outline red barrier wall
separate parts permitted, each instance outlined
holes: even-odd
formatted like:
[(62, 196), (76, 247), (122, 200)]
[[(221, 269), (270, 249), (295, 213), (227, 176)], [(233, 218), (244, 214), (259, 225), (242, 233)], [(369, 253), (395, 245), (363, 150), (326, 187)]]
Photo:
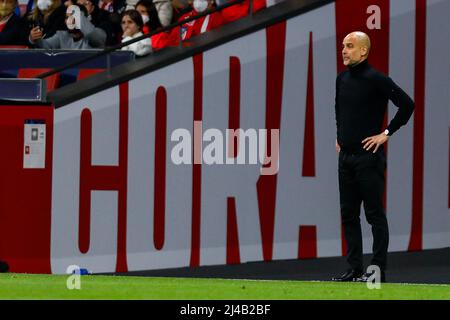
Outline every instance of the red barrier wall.
[[(0, 259), (5, 260), (9, 263), (11, 272), (50, 273), (51, 197), (53, 126), (53, 106), (0, 106), (0, 146), (1, 150), (0, 163)], [(46, 124), (46, 136), (45, 169), (23, 169), (24, 137), (24, 124), (27, 119), (44, 120)]]

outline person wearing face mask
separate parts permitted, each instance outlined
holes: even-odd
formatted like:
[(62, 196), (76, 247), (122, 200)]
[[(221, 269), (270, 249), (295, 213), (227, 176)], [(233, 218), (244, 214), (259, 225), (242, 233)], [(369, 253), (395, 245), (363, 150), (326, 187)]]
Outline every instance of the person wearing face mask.
[[(181, 27), (181, 32), (180, 31), (180, 27), (174, 28), (172, 32), (181, 33), (181, 39), (183, 40), (187, 40), (194, 36), (198, 35), (205, 32), (219, 27), (224, 24), (224, 20), (222, 16), (221, 12), (214, 12), (198, 19), (184, 24)], [(180, 21), (193, 17), (208, 10), (213, 8), (215, 5), (215, 0), (194, 0), (190, 2), (193, 10), (186, 14), (182, 16), (179, 20)]]
[[(136, 5), (136, 10), (140, 13), (144, 23), (143, 33), (146, 34), (156, 31), (164, 27), (161, 22), (155, 5), (152, 0), (140, 0)], [(155, 51), (162, 49), (169, 46), (178, 46), (179, 42), (179, 33), (173, 32), (173, 28), (172, 30), (164, 32), (160, 32), (151, 36), (152, 49)]]
[(33, 46), (37, 39), (52, 37), (58, 30), (66, 30), (65, 21), (65, 12), (66, 8), (62, 6), (60, 0), (36, 0), (34, 9), (30, 13), (28, 17), (28, 37), (29, 45)]
[[(143, 26), (142, 33), (147, 34), (158, 29), (162, 27), (162, 26), (159, 20), (156, 8), (154, 5), (152, 0), (139, 0), (136, 4), (136, 9), (142, 17), (143, 22)], [(152, 17), (150, 20), (150, 15)]]
[[(171, 24), (173, 15), (173, 10), (172, 1), (170, 0), (148, 0), (155, 5), (156, 10), (158, 14), (159, 22), (160, 20), (161, 25), (165, 27)], [(126, 10), (135, 9), (137, 10), (137, 6), (139, 2), (138, 0), (126, 0)]]
[[(221, 12), (215, 12), (194, 20), (183, 24), (179, 27), (174, 28), (169, 32), (158, 35), (164, 44), (165, 45), (158, 48), (162, 48), (168, 46), (175, 46), (179, 44), (180, 40), (187, 40), (192, 37), (213, 29), (217, 28), (223, 24), (224, 22)], [(192, 10), (182, 16), (177, 20), (180, 22), (205, 12), (206, 10), (211, 9), (215, 6), (215, 0), (188, 0), (189, 3), (192, 8)], [(153, 44), (155, 49), (156, 45), (157, 44)]]
[[(155, 5), (152, 0), (139, 0), (136, 5), (136, 9), (141, 16), (144, 24), (142, 31), (145, 34), (156, 31), (163, 27), (159, 18), (158, 12)], [(179, 42), (179, 38), (176, 34), (170, 32), (161, 32), (154, 35), (151, 38), (152, 50), (159, 50), (165, 47), (170, 46), (177, 46)]]
[(23, 34), (23, 25), (21, 19), (13, 13), (18, 4), (17, 0), (0, 0), (0, 45), (19, 45), (24, 43)]
[(67, 8), (65, 22), (66, 26), (66, 30), (59, 30), (51, 38), (41, 38), (36, 40), (35, 45), (40, 48), (49, 49), (87, 49), (102, 48), (105, 46), (106, 34), (101, 28), (96, 28), (88, 19), (84, 12), (86, 10), (81, 10), (79, 6), (75, 5), (72, 5)]

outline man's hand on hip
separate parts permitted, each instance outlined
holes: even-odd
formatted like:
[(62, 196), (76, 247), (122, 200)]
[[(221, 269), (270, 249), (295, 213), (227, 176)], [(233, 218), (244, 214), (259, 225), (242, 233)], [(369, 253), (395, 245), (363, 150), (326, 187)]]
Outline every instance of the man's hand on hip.
[(377, 135), (365, 138), (362, 142), (364, 145), (364, 147), (363, 148), (368, 151), (374, 147), (373, 153), (377, 153), (376, 152), (380, 146), (384, 144), (389, 138), (389, 136), (384, 133), (382, 133)]

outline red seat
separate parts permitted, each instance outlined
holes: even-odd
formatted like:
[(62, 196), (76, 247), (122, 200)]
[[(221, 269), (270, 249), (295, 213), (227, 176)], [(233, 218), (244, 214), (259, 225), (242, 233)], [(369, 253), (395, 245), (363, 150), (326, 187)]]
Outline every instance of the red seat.
[[(23, 69), (19, 69), (17, 78), (35, 78), (39, 75), (52, 70), (53, 69), (45, 68), (21, 68)], [(47, 92), (49, 92), (55, 89), (59, 86), (60, 78), (60, 74), (56, 73), (45, 78), (47, 85)]]
[(0, 45), (0, 49), (28, 49), (28, 47), (24, 45)]
[(88, 77), (95, 74), (105, 71), (106, 70), (101, 68), (95, 69), (96, 68), (93, 68), (89, 69), (80, 69), (78, 75), (77, 79), (78, 81)]

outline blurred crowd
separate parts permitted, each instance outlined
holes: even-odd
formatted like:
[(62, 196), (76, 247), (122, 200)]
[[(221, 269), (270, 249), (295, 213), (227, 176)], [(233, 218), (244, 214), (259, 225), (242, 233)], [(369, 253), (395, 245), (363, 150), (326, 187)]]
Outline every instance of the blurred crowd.
[[(110, 47), (133, 39), (148, 33), (157, 31), (172, 24), (195, 16), (218, 5), (222, 5), (232, 0), (64, 0), (32, 0), (26, 5), (19, 6), (18, 0), (0, 0), (0, 46), (25, 46), (29, 48), (68, 49), (94, 49)], [(248, 0), (242, 2), (165, 31), (157, 33), (149, 37), (125, 46), (122, 50), (131, 50), (138, 56), (142, 56), (169, 46), (177, 46), (181, 41), (219, 27), (247, 15), (251, 9), (255, 12), (266, 7), (266, 0), (253, 0), (252, 6)]]

